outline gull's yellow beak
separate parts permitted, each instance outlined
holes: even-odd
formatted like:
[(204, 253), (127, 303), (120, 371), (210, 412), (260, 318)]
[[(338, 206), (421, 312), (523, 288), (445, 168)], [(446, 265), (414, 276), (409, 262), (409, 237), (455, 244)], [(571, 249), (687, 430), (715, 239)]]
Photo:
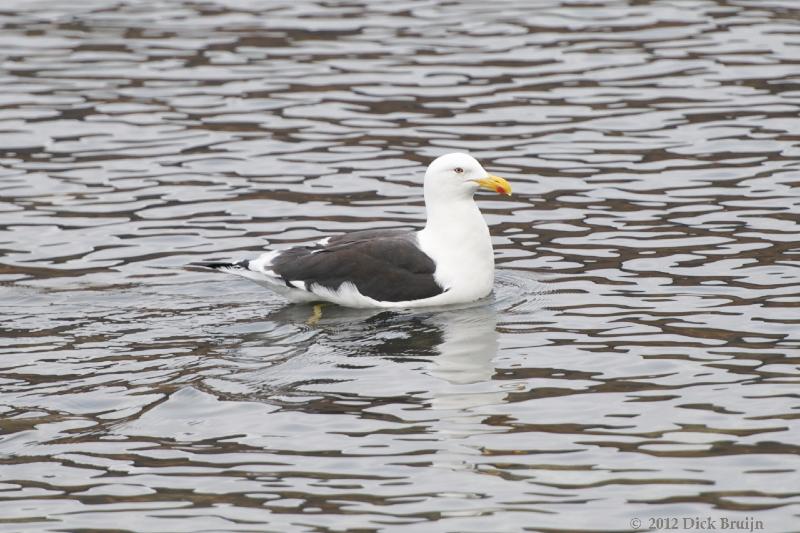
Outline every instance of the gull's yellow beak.
[(487, 175), (487, 177), (479, 180), (474, 180), (480, 187), (510, 196), (511, 194), (511, 186), (504, 178), (493, 175)]

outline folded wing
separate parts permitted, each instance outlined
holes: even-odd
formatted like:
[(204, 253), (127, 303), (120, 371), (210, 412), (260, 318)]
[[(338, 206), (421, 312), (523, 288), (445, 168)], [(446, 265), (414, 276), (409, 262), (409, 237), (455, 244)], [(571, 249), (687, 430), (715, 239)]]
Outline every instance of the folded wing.
[(322, 287), (329, 290), (337, 290), (345, 283), (352, 283), (361, 294), (379, 301), (394, 302), (424, 299), (440, 294), (445, 290), (434, 279), (436, 267), (435, 262), (418, 247), (415, 233), (398, 231), (372, 230), (358, 232), (331, 238), (315, 246), (297, 247), (276, 254), (264, 268), (283, 279), (288, 286), (313, 292), (315, 287)]

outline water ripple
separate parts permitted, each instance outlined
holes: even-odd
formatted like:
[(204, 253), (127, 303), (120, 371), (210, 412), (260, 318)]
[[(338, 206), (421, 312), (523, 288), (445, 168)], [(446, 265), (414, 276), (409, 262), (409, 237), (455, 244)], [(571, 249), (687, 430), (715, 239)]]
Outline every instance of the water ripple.
[[(679, 516), (762, 520), (766, 531), (790, 531), (798, 519), (798, 271), (798, 45), (793, 1), (699, 0), (680, 3), (529, 1), (437, 3), (403, 0), (398, 3), (68, 1), (8, 1), (0, 8), (0, 286), (3, 321), (0, 348), (0, 527), (16, 531), (138, 531), (548, 531), (629, 530), (632, 518)], [(498, 269), (493, 297), (461, 308), (376, 313), (328, 307), (317, 325), (307, 324), (311, 311), (239, 281), (183, 269), (192, 260), (241, 256), (362, 228), (417, 228), (424, 220), (420, 175), (433, 156), (466, 149), (515, 186), (513, 198), (479, 197), (495, 241)]]

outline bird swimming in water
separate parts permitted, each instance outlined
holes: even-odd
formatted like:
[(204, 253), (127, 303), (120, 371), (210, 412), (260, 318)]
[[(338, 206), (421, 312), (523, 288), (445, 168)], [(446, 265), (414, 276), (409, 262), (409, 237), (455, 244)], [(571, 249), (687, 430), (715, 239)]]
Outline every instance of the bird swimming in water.
[(296, 303), (329, 302), (348, 307), (367, 308), (407, 308), (468, 303), (485, 297), (492, 291), (494, 280), (494, 255), (488, 227), (473, 198), (474, 193), (482, 187), (509, 196), (512, 188), (505, 179), (487, 173), (476, 159), (464, 153), (452, 153), (437, 158), (428, 166), (424, 179), (424, 193), (427, 221), (424, 228), (418, 231), (392, 230), (366, 230), (325, 238), (315, 243), (262, 254), (257, 258), (235, 262), (202, 262), (195, 265), (241, 276), (257, 283)]

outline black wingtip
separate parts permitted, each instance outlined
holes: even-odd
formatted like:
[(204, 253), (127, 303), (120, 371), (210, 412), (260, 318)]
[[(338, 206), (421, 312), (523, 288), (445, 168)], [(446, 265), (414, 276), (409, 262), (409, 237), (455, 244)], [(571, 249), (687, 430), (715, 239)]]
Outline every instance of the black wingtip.
[(213, 270), (234, 269), (247, 269), (249, 261), (242, 261), (237, 263), (223, 262), (198, 262), (190, 263), (187, 267), (193, 267), (209, 269)]

